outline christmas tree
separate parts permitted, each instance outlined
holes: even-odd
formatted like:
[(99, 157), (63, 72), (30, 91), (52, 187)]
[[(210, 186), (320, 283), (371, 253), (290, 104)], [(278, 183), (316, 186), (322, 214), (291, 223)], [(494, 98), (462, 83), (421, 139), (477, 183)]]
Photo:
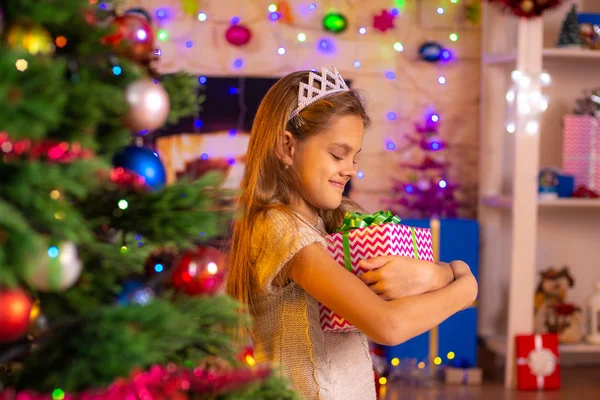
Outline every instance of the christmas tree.
[(457, 217), (458, 211), (461, 204), (456, 197), (456, 192), (459, 186), (449, 180), (448, 171), (450, 164), (442, 159), (441, 154), (448, 147), (448, 143), (441, 138), (438, 132), (439, 116), (435, 113), (431, 112), (426, 115), (424, 123), (415, 125), (415, 133), (406, 136), (409, 147), (398, 151), (405, 152), (416, 149), (416, 157), (421, 159), (419, 163), (407, 162), (400, 163), (401, 171), (409, 171), (408, 176), (404, 179), (393, 178), (392, 193), (388, 202), (391, 210), (400, 215), (418, 218), (450, 218)]
[(570, 11), (566, 16), (563, 22), (563, 25), (558, 38), (557, 45), (559, 47), (563, 47), (576, 45), (579, 46), (583, 45), (583, 40), (579, 33), (579, 28), (577, 16), (577, 9), (575, 4), (573, 4)]
[(206, 241), (222, 233), (231, 217), (222, 210), (222, 192), (217, 183), (221, 177), (208, 173), (196, 180), (183, 179), (167, 186), (163, 164), (152, 148), (134, 145), (136, 134), (139, 138), (199, 109), (196, 78), (183, 74), (159, 76), (154, 67), (159, 52), (153, 47), (155, 34), (151, 19), (144, 10), (118, 10), (109, 2), (71, 0), (53, 1), (24, 0), (4, 2), (0, 14), (0, 241), (0, 399), (171, 399), (194, 398), (227, 399), (295, 399), (286, 382), (274, 376), (269, 366), (255, 365), (250, 351), (235, 345), (235, 333), (250, 323), (249, 317), (239, 313), (239, 304), (221, 293), (226, 269), (225, 256)]

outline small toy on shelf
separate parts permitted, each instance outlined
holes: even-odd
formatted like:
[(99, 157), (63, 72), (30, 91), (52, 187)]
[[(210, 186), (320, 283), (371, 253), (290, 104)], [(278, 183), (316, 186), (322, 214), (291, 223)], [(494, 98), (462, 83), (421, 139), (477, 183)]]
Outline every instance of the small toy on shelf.
[(580, 13), (577, 17), (579, 25), (579, 33), (583, 41), (585, 47), (594, 50), (600, 50), (600, 36), (599, 32), (600, 20), (600, 14)]
[(561, 343), (578, 343), (582, 341), (584, 336), (585, 330), (581, 308), (573, 304), (565, 302), (568, 289), (574, 287), (574, 280), (567, 267), (563, 267), (560, 271), (552, 268), (541, 272), (541, 281), (537, 289), (535, 297), (535, 312), (534, 329), (536, 334), (553, 333), (557, 334)]
[(543, 199), (553, 199), (558, 198), (558, 187), (559, 183), (558, 174), (554, 169), (550, 168), (542, 168), (539, 174), (538, 198)]

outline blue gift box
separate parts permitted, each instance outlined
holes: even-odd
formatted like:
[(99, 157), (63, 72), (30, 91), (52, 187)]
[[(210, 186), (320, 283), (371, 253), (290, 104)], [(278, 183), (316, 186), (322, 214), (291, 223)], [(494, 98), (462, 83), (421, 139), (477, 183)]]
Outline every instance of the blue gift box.
[(578, 24), (583, 24), (600, 25), (600, 14), (598, 13), (578, 13), (577, 16), (577, 20)]
[[(438, 325), (438, 355), (442, 360), (443, 364), (459, 363), (463, 366), (475, 366), (477, 349), (477, 307), (473, 306), (457, 313)], [(439, 255), (440, 261), (449, 262), (453, 260), (462, 260), (470, 266), (474, 276), (478, 279), (479, 251), (479, 226), (477, 220), (457, 219), (440, 219), (440, 232)], [(420, 361), (429, 362), (433, 356), (429, 355), (430, 332), (426, 332), (397, 346), (386, 347), (386, 356), (389, 362), (394, 358), (414, 358)], [(430, 228), (430, 220), (420, 220), (402, 219), (402, 224), (417, 227)]]

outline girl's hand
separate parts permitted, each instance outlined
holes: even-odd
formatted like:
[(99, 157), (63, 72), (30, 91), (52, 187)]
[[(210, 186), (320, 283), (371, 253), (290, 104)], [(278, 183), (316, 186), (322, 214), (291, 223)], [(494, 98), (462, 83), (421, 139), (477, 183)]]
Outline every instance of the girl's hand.
[(368, 271), (359, 277), (375, 293), (385, 300), (391, 300), (413, 295), (417, 295), (442, 288), (454, 280), (453, 268), (445, 263), (434, 263), (402, 256), (382, 256), (360, 261), (360, 266)]

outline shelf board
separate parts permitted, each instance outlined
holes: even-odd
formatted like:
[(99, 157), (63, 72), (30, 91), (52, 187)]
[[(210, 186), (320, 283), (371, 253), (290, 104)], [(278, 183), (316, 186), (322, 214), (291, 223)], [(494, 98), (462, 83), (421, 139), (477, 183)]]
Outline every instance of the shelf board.
[[(546, 208), (547, 207), (582, 208), (600, 208), (600, 199), (580, 198), (559, 198), (555, 199), (550, 199), (538, 200), (538, 206)], [(498, 196), (484, 196), (481, 200), (483, 205), (494, 208), (507, 209), (512, 208), (513, 204), (512, 197), (500, 195)]]
[[(600, 345), (597, 344), (581, 343), (575, 344), (559, 344), (559, 354), (573, 354), (596, 353), (600, 353)], [(483, 338), (489, 350), (490, 350), (496, 354), (505, 356), (507, 351), (506, 348), (506, 337), (499, 335), (497, 336), (492, 336)]]
[(600, 50), (594, 50), (579, 48), (545, 48), (543, 51), (543, 56), (546, 58), (566, 58), (581, 59), (583, 58), (600, 60)]
[[(575, 60), (586, 59), (595, 59), (600, 61), (600, 50), (594, 50), (572, 47), (574, 48), (545, 48), (542, 52), (544, 59), (571, 59)], [(511, 64), (516, 62), (517, 56), (515, 52), (506, 53), (488, 54), (483, 56), (483, 63), (489, 65)]]

